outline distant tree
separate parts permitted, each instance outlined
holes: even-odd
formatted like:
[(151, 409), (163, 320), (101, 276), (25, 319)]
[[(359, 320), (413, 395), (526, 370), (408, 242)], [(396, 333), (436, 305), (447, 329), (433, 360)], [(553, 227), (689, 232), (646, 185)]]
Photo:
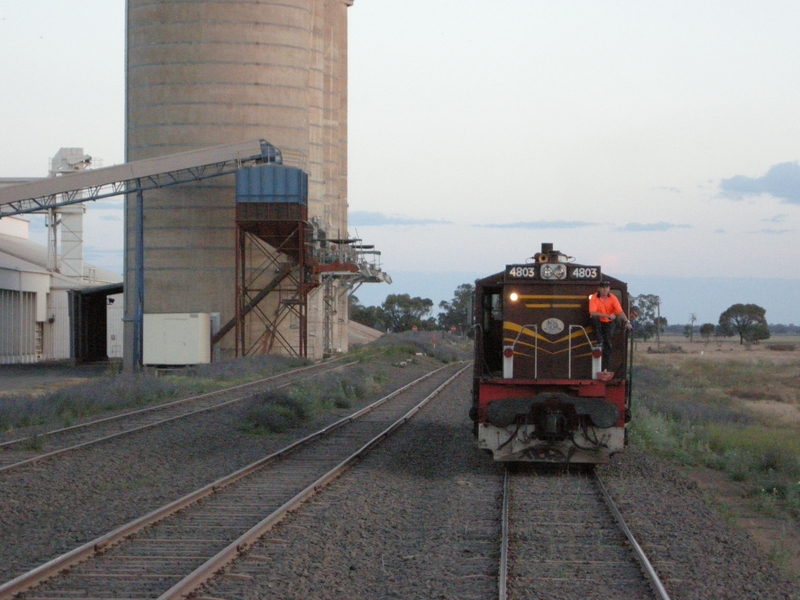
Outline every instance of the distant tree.
[(765, 309), (755, 304), (734, 304), (721, 314), (719, 320), (720, 329), (727, 335), (733, 335), (738, 334), (740, 338), (740, 344), (755, 342), (770, 338), (770, 331), (765, 316)]
[(469, 327), (470, 318), (469, 311), (471, 304), (471, 300), (475, 290), (472, 284), (467, 283), (459, 286), (454, 292), (454, 298), (450, 301), (441, 301), (438, 308), (442, 309), (438, 316), (438, 326), (444, 329), (457, 328), (459, 333), (463, 335)]
[(693, 335), (693, 329), (694, 329), (692, 325), (685, 325), (683, 331), (684, 337), (685, 337), (691, 342)]
[(431, 316), (421, 322), (420, 327), (421, 329), (429, 331), (434, 331), (438, 329), (437, 319)]
[(771, 336), (771, 332), (767, 323), (765, 322), (756, 324), (751, 331), (749, 337), (748, 335), (747, 341), (751, 343), (769, 339)]
[(639, 316), (635, 321), (634, 336), (645, 341), (659, 333), (663, 333), (668, 324), (666, 318), (658, 316), (658, 309), (660, 302), (660, 296), (649, 294), (641, 294), (634, 299), (639, 312)]
[(705, 323), (700, 326), (700, 333), (701, 337), (706, 345), (707, 346), (715, 332), (715, 325), (711, 323)]
[(386, 319), (387, 325), (397, 332), (410, 330), (414, 326), (418, 327), (423, 326), (423, 319), (430, 313), (433, 306), (433, 301), (427, 298), (416, 297), (412, 298), (409, 294), (389, 294), (381, 307)]
[(691, 313), (690, 318), (689, 335), (688, 335), (690, 344), (693, 341), (694, 325), (697, 320), (697, 317), (695, 313)]
[(361, 305), (359, 299), (355, 296), (351, 295), (349, 299), (349, 319), (353, 321), (384, 332), (387, 328), (387, 321), (386, 316), (382, 308), (375, 306), (365, 306)]

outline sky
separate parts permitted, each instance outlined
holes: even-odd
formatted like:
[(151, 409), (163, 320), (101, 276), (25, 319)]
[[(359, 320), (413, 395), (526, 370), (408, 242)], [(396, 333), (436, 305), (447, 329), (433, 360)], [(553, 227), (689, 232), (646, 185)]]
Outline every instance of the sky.
[[(502, 270), (506, 264), (522, 263), (547, 241), (582, 264), (602, 265), (604, 272), (629, 282), (632, 294), (655, 293), (662, 297), (662, 313), (673, 323), (686, 323), (693, 312), (700, 322), (714, 322), (730, 304), (754, 302), (766, 308), (769, 322), (799, 323), (800, 265), (800, 47), (800, 3), (775, 1), (543, 2), (532, 0), (357, 0), (349, 10), (349, 232), (376, 246), (393, 285), (364, 285), (355, 293), (364, 304), (379, 304), (389, 292), (449, 301), (457, 286)], [(49, 159), (61, 146), (78, 146), (107, 165), (122, 162), (124, 152), (124, 1), (88, 0), (68, 6), (44, 0), (23, 3), (0, 0), (0, 107), (0, 177), (45, 176)], [(86, 229), (87, 260), (120, 271), (122, 227), (119, 204), (104, 202), (89, 206)], [(34, 235), (43, 236), (44, 228), (33, 223)]]

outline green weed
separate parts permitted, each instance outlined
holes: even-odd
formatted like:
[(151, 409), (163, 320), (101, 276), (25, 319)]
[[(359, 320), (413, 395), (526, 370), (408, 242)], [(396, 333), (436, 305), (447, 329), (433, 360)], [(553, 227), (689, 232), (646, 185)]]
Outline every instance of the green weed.
[(637, 367), (635, 371), (633, 418), (630, 430), (631, 442), (649, 451), (670, 457), (688, 465), (700, 465), (722, 470), (734, 481), (747, 483), (752, 497), (761, 511), (771, 515), (787, 508), (800, 517), (800, 439), (793, 430), (768, 425), (736, 406), (731, 396), (771, 398), (773, 393), (767, 388), (776, 369), (771, 363), (716, 363), (697, 361), (688, 361), (673, 366), (652, 364)]
[(280, 433), (310, 421), (325, 410), (349, 408), (356, 402), (364, 400), (379, 393), (382, 387), (383, 376), (366, 373), (363, 368), (359, 366), (342, 371), (326, 374), (320, 377), (305, 379), (281, 390), (266, 392), (256, 399), (256, 405), (246, 414), (242, 429), (248, 432), (257, 434)]

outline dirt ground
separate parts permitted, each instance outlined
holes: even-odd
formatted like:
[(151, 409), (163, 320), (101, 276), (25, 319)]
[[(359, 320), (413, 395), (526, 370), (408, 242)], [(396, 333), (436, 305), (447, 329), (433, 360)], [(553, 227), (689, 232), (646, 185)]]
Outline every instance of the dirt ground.
[(679, 470), (689, 479), (696, 482), (705, 495), (708, 503), (719, 511), (725, 519), (748, 532), (761, 550), (773, 559), (786, 573), (794, 578), (800, 578), (800, 526), (794, 521), (785, 517), (768, 515), (756, 508), (752, 500), (745, 496), (746, 484), (731, 481), (725, 473), (711, 469), (683, 467)]
[(57, 363), (42, 363), (26, 365), (0, 365), (0, 402), (3, 396), (22, 394), (40, 395), (49, 392), (80, 384), (103, 375), (108, 372), (109, 364), (95, 364), (76, 367), (66, 361)]
[[(661, 337), (660, 345), (653, 339), (636, 342), (635, 353), (639, 355), (652, 355), (665, 348), (669, 345), (680, 346), (684, 353), (668, 354), (662, 354), (661, 358), (668, 361), (672, 359), (678, 361), (687, 354), (696, 355), (706, 360), (728, 360), (733, 359), (754, 362), (761, 360), (767, 360), (780, 364), (800, 360), (800, 336), (773, 336), (768, 340), (748, 346), (740, 344), (738, 338), (725, 338), (721, 343), (712, 338), (710, 342), (704, 343), (699, 336), (695, 336), (694, 342), (690, 343), (684, 336), (666, 335)], [(786, 345), (793, 344), (797, 347), (794, 351), (775, 351), (767, 348), (772, 345)]]
[[(800, 525), (788, 515), (782, 515), (779, 510), (770, 515), (747, 495), (747, 484), (733, 481), (724, 472), (700, 467), (681, 467), (681, 472), (688, 478), (695, 482), (705, 494), (709, 503), (721, 512), (726, 519), (747, 531), (760, 548), (790, 575), (800, 579)], [(655, 361), (668, 364), (677, 364), (686, 360), (735, 361), (746, 363), (757, 363), (762, 361), (794, 369), (800, 359), (800, 336), (776, 336), (767, 341), (749, 348), (739, 344), (738, 339), (732, 339), (719, 343), (712, 341), (707, 344), (696, 342), (692, 343), (682, 336), (664, 336), (661, 341), (662, 348), (669, 344), (680, 346), (684, 353), (660, 354), (655, 352), (658, 348), (654, 340), (638, 343), (636, 351), (641, 361)], [(800, 408), (798, 404), (767, 400), (752, 401), (739, 399), (736, 403), (755, 413), (772, 417), (782, 426), (800, 426)], [(794, 351), (776, 351), (767, 349), (771, 344), (797, 344)]]

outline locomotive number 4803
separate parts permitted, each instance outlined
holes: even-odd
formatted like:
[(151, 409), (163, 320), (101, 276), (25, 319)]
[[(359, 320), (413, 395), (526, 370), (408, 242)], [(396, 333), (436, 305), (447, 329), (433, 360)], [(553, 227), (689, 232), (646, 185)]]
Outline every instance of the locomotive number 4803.
[(598, 276), (598, 267), (575, 267), (571, 273), (571, 277), (575, 279), (596, 279)]
[(516, 266), (509, 269), (509, 275), (513, 277), (526, 278), (536, 278), (536, 268), (531, 266), (532, 267), (522, 266)]

